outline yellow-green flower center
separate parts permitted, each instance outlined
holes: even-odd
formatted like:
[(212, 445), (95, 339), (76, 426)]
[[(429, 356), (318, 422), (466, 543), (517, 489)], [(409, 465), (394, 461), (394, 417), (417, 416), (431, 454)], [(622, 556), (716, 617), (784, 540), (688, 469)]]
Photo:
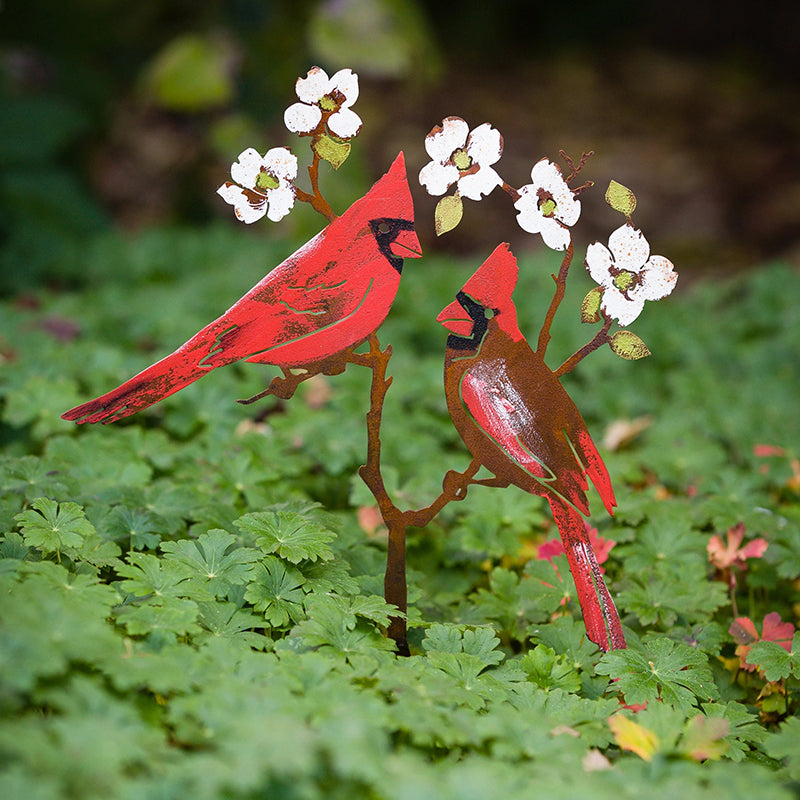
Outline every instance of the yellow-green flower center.
[(275, 176), (265, 170), (261, 170), (258, 175), (255, 182), (255, 188), (264, 191), (272, 190), (279, 186), (279, 181)]
[(472, 160), (464, 148), (455, 151), (451, 157), (452, 162), (461, 173), (467, 170), (472, 166)]
[(325, 95), (319, 100), (318, 104), (320, 109), (324, 112), (333, 112), (338, 110), (340, 104), (330, 95)]
[(625, 293), (635, 285), (635, 275), (629, 271), (621, 270), (613, 279), (613, 284), (620, 292)]
[(552, 198), (548, 198), (541, 202), (539, 206), (539, 209), (543, 216), (547, 217), (551, 217), (554, 215), (557, 208), (557, 204), (555, 202)]

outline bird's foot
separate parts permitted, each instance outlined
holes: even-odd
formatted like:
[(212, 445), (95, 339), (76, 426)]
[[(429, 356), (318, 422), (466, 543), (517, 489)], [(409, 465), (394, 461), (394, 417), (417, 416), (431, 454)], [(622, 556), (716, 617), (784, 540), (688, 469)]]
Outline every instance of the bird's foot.
[(313, 376), (317, 372), (312, 372), (308, 370), (303, 370), (296, 373), (284, 370), (284, 376), (273, 378), (267, 389), (249, 398), (245, 399), (237, 400), (238, 403), (248, 405), (268, 396), (274, 396), (280, 399), (288, 400), (293, 396), (299, 384)]

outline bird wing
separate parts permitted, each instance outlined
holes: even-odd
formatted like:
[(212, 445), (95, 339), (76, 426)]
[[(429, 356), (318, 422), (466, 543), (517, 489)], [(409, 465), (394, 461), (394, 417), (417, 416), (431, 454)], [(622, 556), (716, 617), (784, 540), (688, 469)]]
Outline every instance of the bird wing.
[[(62, 418), (83, 422), (111, 422), (137, 412), (172, 394), (206, 374), (213, 368), (244, 359), (282, 365), (281, 357), (274, 352), (284, 344), (301, 341), (310, 334), (348, 318), (360, 307), (371, 285), (371, 279), (362, 271), (354, 270), (346, 280), (341, 278), (342, 269), (332, 260), (318, 268), (320, 236), (317, 236), (273, 270), (225, 313), (200, 331), (172, 353), (106, 394), (66, 412)], [(313, 350), (315, 359), (327, 355), (318, 343)], [(340, 341), (329, 343), (333, 353), (342, 348)], [(293, 354), (301, 364), (302, 346)]]
[[(554, 381), (565, 397), (546, 397), (534, 380), (521, 384), (518, 365), (510, 364), (505, 358), (479, 358), (464, 371), (460, 386), (462, 403), (476, 424), (494, 443), (507, 459), (530, 475), (544, 489), (561, 496), (583, 513), (588, 514), (586, 467), (577, 453), (565, 424), (563, 398), (572, 405), (562, 387)], [(479, 456), (484, 463), (492, 459)]]
[[(294, 342), (318, 331), (323, 330), (348, 317), (362, 304), (370, 286), (369, 263), (355, 263), (352, 259), (330, 258), (325, 246), (319, 235), (271, 272), (221, 316), (183, 346), (189, 351), (195, 350), (197, 345), (206, 350), (198, 359), (201, 366), (211, 368), (244, 359), (274, 363), (281, 361), (268, 355), (287, 343)], [(341, 349), (335, 342), (331, 342), (331, 352)]]

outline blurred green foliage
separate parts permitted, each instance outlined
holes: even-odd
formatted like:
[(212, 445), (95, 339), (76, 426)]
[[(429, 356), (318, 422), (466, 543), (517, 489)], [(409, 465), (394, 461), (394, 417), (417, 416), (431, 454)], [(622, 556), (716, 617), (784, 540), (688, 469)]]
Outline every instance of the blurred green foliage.
[[(620, 793), (704, 797), (725, 787), (726, 796), (788, 798), (799, 755), (790, 742), (799, 705), (796, 656), (762, 645), (770, 677), (740, 670), (728, 629), (735, 614), (725, 581), (716, 580), (705, 549), (711, 535), (739, 522), (770, 545), (738, 580), (738, 612), (759, 621), (769, 610), (796, 622), (795, 590), (800, 564), (785, 555), (800, 551), (800, 496), (791, 464), (800, 432), (796, 413), (799, 276), (778, 264), (741, 279), (698, 286), (649, 307), (634, 327), (655, 354), (632, 365), (603, 349), (565, 380), (598, 442), (610, 421), (649, 416), (649, 427), (606, 457), (620, 504), (615, 518), (594, 517), (602, 536), (617, 542), (604, 565), (626, 626), (630, 650), (602, 656), (586, 638), (565, 559), (536, 560), (536, 546), (555, 534), (541, 499), (519, 491), (476, 488), (409, 541), (411, 658), (397, 660), (381, 631), (390, 611), (380, 598), (386, 539), (357, 516), (372, 501), (355, 472), (364, 459), (369, 374), (352, 366), (342, 375), (303, 386), (292, 401), (240, 406), (233, 399), (253, 395), (272, 377), (270, 368), (247, 364), (222, 369), (120, 425), (81, 428), (58, 418), (63, 410), (120, 382), (186, 338), (259, 279), (293, 246), (220, 225), (203, 230), (155, 229), (134, 237), (108, 232), (86, 238), (81, 292), (38, 291), (0, 308), (0, 585), (0, 788), (4, 797), (187, 797), (391, 798), (525, 795), (619, 797)], [(401, 508), (430, 503), (447, 469), (462, 469), (469, 460), (447, 416), (441, 381), (445, 332), (434, 318), (477, 264), (430, 257), (407, 265), (396, 306), (379, 335), (394, 348), (382, 436), (385, 481)], [(521, 327), (532, 338), (549, 300), (557, 253), (522, 260), (517, 299)], [(579, 324), (579, 306), (591, 281), (577, 269), (553, 329), (553, 365), (584, 343), (590, 327)], [(648, 701), (626, 729), (607, 721), (620, 714), (621, 691), (627, 703)], [(753, 451), (758, 443), (784, 447), (786, 453), (765, 459)]]

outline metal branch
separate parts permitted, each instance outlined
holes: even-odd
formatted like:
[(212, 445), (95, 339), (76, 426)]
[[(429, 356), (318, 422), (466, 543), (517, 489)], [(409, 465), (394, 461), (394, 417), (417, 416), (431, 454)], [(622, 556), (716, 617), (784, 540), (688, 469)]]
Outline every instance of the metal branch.
[(537, 351), (543, 359), (551, 336), (550, 331), (553, 320), (565, 293), (567, 275), (571, 264), (574, 252), (574, 246), (570, 235), (570, 243), (563, 260), (558, 275), (552, 275), (556, 285), (554, 296), (549, 307), (539, 335), (537, 346)]

